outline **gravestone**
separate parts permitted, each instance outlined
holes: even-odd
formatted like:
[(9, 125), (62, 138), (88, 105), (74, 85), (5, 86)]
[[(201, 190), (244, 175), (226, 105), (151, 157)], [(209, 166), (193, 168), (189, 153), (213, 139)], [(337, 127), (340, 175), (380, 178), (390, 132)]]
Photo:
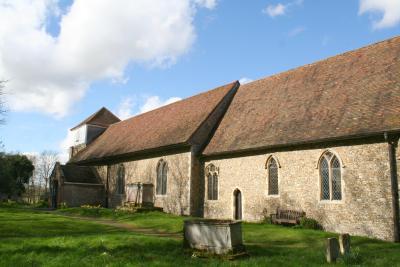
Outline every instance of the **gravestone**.
[(335, 263), (339, 255), (339, 244), (337, 238), (328, 238), (326, 244), (326, 258), (328, 263)]
[(340, 234), (339, 237), (340, 253), (343, 255), (350, 253), (350, 235), (348, 234)]

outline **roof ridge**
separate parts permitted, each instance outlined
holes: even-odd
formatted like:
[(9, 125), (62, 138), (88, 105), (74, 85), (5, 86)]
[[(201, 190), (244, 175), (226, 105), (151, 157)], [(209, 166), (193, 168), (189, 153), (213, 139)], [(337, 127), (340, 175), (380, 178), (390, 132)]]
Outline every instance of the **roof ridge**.
[(243, 84), (243, 86), (258, 82), (267, 80), (272, 79), (279, 79), (280, 77), (281, 76), (304, 69), (308, 68), (321, 63), (326, 62), (335, 58), (344, 57), (342, 56), (347, 56), (350, 54), (360, 53), (362, 51), (375, 48), (377, 46), (392, 42), (397, 39), (400, 39), (400, 35), (398, 35), (387, 39), (383, 40), (373, 43), (366, 45), (356, 49), (350, 50), (321, 59), (318, 60), (311, 63), (306, 64), (288, 69), (268, 76), (263, 77), (245, 84)]
[(217, 91), (217, 90), (222, 89), (232, 84), (233, 85), (239, 81), (237, 80), (234, 81), (220, 86), (219, 86), (213, 89), (196, 94), (168, 104), (159, 107), (142, 113), (138, 114), (124, 120), (122, 120), (111, 125), (109, 126), (112, 126), (125, 122), (134, 118), (137, 118), (153, 112), (158, 111), (165, 108), (169, 107), (171, 105), (176, 104), (183, 101), (186, 101), (195, 97), (198, 97), (202, 95)]

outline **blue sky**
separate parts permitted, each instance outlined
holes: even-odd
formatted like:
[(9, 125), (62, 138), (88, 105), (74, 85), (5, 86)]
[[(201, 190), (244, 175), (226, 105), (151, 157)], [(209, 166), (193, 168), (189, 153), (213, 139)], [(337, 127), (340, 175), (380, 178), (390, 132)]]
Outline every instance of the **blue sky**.
[[(67, 130), (103, 106), (124, 117), (131, 116), (158, 106), (208, 90), (232, 81), (241, 79), (254, 80), (386, 39), (400, 34), (400, 7), (399, 0), (272, 1), (266, 0), (218, 0), (130, 1), (129, 8), (125, 0), (111, 1), (113, 10), (106, 6), (98, 7), (96, 1), (83, 0), (71, 1), (39, 0), (33, 4), (28, 1), (14, 1), (0, 0), (0, 24), (7, 25), (7, 30), (0, 29), (0, 79), (10, 80), (6, 85), (8, 112), (5, 125), (0, 126), (0, 138), (6, 151), (37, 152), (50, 149), (62, 152), (67, 145)], [(170, 21), (171, 26), (165, 26), (165, 21)], [(91, 21), (87, 22), (88, 13)]]

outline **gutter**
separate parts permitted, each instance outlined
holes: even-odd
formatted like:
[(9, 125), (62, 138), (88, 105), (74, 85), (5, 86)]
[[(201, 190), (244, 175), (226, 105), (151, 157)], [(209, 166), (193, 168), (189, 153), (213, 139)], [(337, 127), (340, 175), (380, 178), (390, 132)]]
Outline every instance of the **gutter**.
[(389, 160), (390, 168), (391, 187), (392, 201), (393, 225), (393, 238), (394, 242), (400, 242), (400, 219), (399, 212), (400, 214), (399, 203), (399, 195), (398, 178), (397, 171), (396, 150), (398, 145), (399, 137), (397, 136), (390, 135), (387, 133), (384, 134), (385, 139), (388, 143)]
[(309, 140), (282, 143), (278, 143), (273, 145), (261, 146), (248, 148), (238, 149), (229, 150), (204, 154), (204, 152), (201, 156), (202, 159), (206, 159), (223, 157), (237, 155), (238, 158), (244, 154), (254, 154), (252, 153), (261, 154), (265, 152), (265, 151), (272, 150), (293, 148), (302, 147), (300, 146), (318, 145), (328, 143), (354, 141), (361, 140), (366, 138), (370, 138), (372, 139), (377, 138), (383, 142), (382, 135), (387, 133), (391, 135), (400, 134), (400, 129), (394, 129), (396, 130), (374, 132), (368, 133), (364, 133), (342, 136)]
[(172, 153), (178, 150), (183, 152), (189, 152), (191, 147), (190, 143), (185, 142), (181, 143), (154, 148), (120, 154), (112, 155), (95, 158), (91, 158), (83, 160), (74, 160), (74, 157), (80, 154), (83, 150), (76, 155), (67, 162), (67, 164), (75, 164), (83, 166), (91, 165), (104, 164), (104, 165), (109, 164), (114, 164), (123, 162), (132, 159), (132, 160), (136, 158), (140, 159), (148, 157), (152, 157), (157, 153), (161, 154), (165, 154)]

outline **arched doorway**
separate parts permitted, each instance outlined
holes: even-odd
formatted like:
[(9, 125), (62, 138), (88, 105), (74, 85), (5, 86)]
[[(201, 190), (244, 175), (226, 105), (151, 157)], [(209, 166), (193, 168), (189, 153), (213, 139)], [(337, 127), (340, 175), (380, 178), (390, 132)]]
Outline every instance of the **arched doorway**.
[(235, 189), (234, 193), (234, 219), (237, 220), (242, 220), (242, 197), (241, 192), (239, 189)]

